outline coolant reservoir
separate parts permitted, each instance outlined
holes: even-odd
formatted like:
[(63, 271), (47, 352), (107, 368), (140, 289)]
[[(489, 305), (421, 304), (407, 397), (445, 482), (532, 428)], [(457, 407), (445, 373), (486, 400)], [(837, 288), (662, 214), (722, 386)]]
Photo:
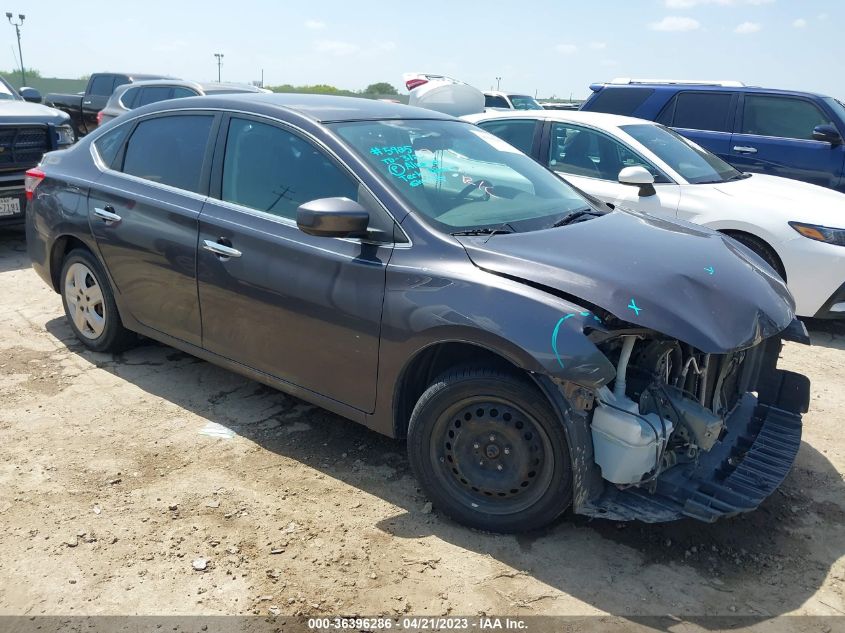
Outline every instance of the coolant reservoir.
[(615, 484), (634, 484), (640, 482), (646, 474), (657, 468), (657, 462), (672, 430), (671, 422), (664, 419), (662, 425), (660, 417), (655, 414), (641, 415), (637, 404), (626, 397), (617, 399), (608, 391), (602, 395), (603, 399), (621, 410), (599, 403), (594, 412), (591, 426), (595, 461), (600, 466), (603, 478)]

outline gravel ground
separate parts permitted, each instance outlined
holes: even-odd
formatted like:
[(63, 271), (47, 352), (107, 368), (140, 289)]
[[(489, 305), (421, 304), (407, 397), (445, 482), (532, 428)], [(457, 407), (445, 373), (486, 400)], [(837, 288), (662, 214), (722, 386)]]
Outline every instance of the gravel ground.
[(566, 516), (544, 532), (513, 537), (482, 534), (461, 527), (431, 511), (409, 471), (402, 445), (312, 406), (152, 341), (117, 357), (88, 352), (76, 342), (64, 320), (60, 299), (30, 270), (21, 233), (0, 233), (0, 596), (0, 615), (113, 614), (541, 614), (645, 616), (845, 614), (845, 438), (845, 326), (811, 322), (812, 348), (787, 344), (782, 365), (810, 375), (813, 395), (798, 461), (781, 490), (752, 514), (710, 525), (687, 521), (662, 525), (624, 524)]

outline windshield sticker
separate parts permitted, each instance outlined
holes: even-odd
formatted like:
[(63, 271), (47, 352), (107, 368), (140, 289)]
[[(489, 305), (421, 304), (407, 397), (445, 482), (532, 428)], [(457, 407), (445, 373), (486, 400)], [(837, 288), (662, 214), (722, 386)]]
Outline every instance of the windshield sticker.
[(449, 170), (443, 168), (437, 159), (426, 161), (419, 159), (410, 145), (405, 146), (371, 147), (368, 152), (375, 157), (380, 157), (380, 162), (385, 165), (390, 175), (405, 182), (412, 187), (417, 187), (423, 184), (434, 184), (445, 180), (444, 173)]
[(518, 154), (521, 152), (495, 135), (479, 129), (471, 129), (470, 131), (475, 135), (483, 140), (492, 147), (500, 151)]

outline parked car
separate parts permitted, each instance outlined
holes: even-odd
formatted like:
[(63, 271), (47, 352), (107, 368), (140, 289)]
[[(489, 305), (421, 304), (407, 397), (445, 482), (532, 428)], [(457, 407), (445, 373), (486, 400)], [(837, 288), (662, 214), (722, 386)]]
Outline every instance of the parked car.
[(122, 85), (148, 79), (168, 79), (164, 76), (148, 74), (114, 73), (95, 73), (90, 76), (85, 92), (75, 94), (49, 93), (44, 98), (45, 104), (63, 111), (69, 114), (76, 138), (82, 137), (98, 126), (97, 116), (100, 110), (105, 106), (115, 89)]
[(601, 113), (548, 111), (524, 113), (490, 112), (464, 117), (528, 154), (578, 188), (606, 202), (661, 216), (691, 221), (725, 233), (749, 247), (785, 279), (796, 301), (799, 316), (845, 319), (845, 195), (818, 186), (774, 176), (739, 172), (716, 156), (668, 128), (643, 120)]
[(26, 200), (25, 195), (25, 172), (39, 163), (44, 152), (62, 148), (71, 145), (75, 140), (68, 116), (60, 111), (39, 104), (40, 94), (34, 88), (22, 88), (20, 94), (4, 79), (0, 76), (0, 227), (4, 227), (23, 224)]
[(671, 127), (740, 170), (795, 179), (845, 192), (845, 107), (840, 100), (814, 93), (751, 87), (735, 81), (700, 82), (617, 79), (609, 83), (590, 85), (593, 93), (580, 109), (585, 111), (610, 113), (648, 119)]
[(543, 106), (537, 102), (535, 98), (528, 95), (498, 91), (489, 91), (483, 93), (485, 98), (485, 108), (494, 109), (523, 110), (542, 110)]
[(781, 483), (796, 457), (810, 392), (806, 377), (776, 368), (782, 340), (809, 341), (784, 283), (750, 251), (716, 231), (638, 213), (601, 208), (524, 154), (474, 125), (432, 111), (371, 100), (320, 95), (260, 94), (188, 98), (145, 106), (99, 129), (69, 150), (50, 153), (29, 175), (28, 249), (36, 272), (61, 295), (70, 327), (87, 348), (105, 353), (127, 348), (138, 332), (333, 411), (392, 437), (406, 437), (410, 464), (436, 508), (470, 526), (506, 533), (548, 524), (571, 504), (577, 513), (622, 520), (662, 521), (688, 516), (707, 521), (753, 509)]
[(207, 82), (204, 83), (177, 79), (156, 79), (136, 82), (119, 86), (110, 97), (106, 105), (97, 115), (98, 126), (128, 111), (148, 104), (171, 99), (208, 95), (267, 92), (267, 90), (259, 87), (249, 85)]

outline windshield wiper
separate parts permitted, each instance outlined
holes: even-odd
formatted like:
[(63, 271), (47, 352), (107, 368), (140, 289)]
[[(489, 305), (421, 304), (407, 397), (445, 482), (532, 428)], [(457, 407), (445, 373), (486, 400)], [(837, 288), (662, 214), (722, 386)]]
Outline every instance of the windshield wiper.
[(725, 181), (727, 182), (739, 180), (743, 180), (751, 177), (752, 173), (739, 172), (738, 173), (733, 176), (732, 176)]
[(452, 236), (477, 236), (484, 235), (491, 236), (495, 234), (507, 234), (515, 232), (504, 228), (501, 226), (496, 228), (486, 227), (471, 229), (460, 230), (451, 233)]
[(568, 212), (553, 224), (550, 228), (557, 228), (566, 225), (576, 218), (586, 214), (597, 214), (596, 210), (589, 207), (583, 207), (585, 208), (578, 209)]

